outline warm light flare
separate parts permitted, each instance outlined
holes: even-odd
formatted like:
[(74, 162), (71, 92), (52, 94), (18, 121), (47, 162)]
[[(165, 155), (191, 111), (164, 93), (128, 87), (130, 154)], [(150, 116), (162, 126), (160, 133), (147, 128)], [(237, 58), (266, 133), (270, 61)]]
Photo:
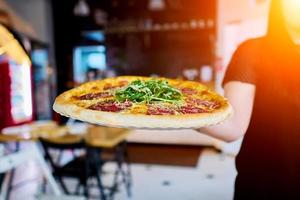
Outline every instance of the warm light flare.
[(295, 7), (295, 6), (299, 8), (300, 6), (300, 0), (281, 0), (285, 2), (285, 4), (291, 7)]
[(288, 25), (292, 27), (300, 30), (300, 0), (282, 0), (283, 13), (285, 18), (285, 20)]
[(14, 35), (7, 30), (4, 26), (0, 25), (0, 55), (5, 54), (10, 58), (19, 64), (24, 65), (30, 66), (31, 65), (31, 61), (30, 59), (20, 44), (14, 36)]

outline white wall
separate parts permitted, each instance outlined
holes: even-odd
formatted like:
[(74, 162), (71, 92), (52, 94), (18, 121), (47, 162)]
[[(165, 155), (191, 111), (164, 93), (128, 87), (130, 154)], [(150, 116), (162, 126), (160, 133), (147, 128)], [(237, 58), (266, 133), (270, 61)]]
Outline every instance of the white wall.
[(50, 0), (5, 0), (18, 15), (26, 21), (31, 24), (31, 25), (36, 32), (39, 40), (44, 42), (51, 43), (52, 43), (52, 26), (51, 5)]
[[(221, 56), (223, 53), (224, 47), (223, 49), (224, 40), (223, 42), (224, 27), (228, 24), (240, 21), (243, 22), (243, 21), (252, 20), (262, 19), (265, 23), (266, 24), (268, 16), (269, 4), (270, 0), (261, 1), (253, 0), (218, 0), (218, 17), (217, 15), (218, 31), (217, 36), (218, 40), (217, 45), (217, 55)], [(256, 2), (262, 2), (260, 3), (254, 3)]]
[(216, 54), (219, 59), (219, 64), (218, 69), (216, 72), (216, 91), (222, 92), (221, 84), (223, 77), (225, 71), (228, 63), (231, 58), (232, 54), (238, 45), (242, 42), (250, 38), (258, 37), (264, 35), (267, 29), (268, 15), (270, 0), (218, 0), (217, 29), (217, 35)]
[(50, 0), (4, 0), (15, 12), (15, 13), (25, 21), (30, 24), (36, 33), (37, 37), (36, 39), (49, 45), (49, 61), (50, 66), (55, 66), (54, 51), (53, 28), (52, 11), (51, 4)]
[[(222, 90), (221, 83), (223, 79), (225, 71), (233, 53), (239, 44), (247, 39), (261, 36), (265, 34), (267, 29), (268, 15), (270, 0), (218, 0), (217, 33), (216, 55), (220, 59), (218, 69), (216, 73), (216, 90), (222, 94)], [(241, 138), (240, 140), (230, 144), (222, 143), (224, 142), (219, 141), (217, 145), (223, 152), (231, 154), (237, 154), (240, 148), (242, 140)]]

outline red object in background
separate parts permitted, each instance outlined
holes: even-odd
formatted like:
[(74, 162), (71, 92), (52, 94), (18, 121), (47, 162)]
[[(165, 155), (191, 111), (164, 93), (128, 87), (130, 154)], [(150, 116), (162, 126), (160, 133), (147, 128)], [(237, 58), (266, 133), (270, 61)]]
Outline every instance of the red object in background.
[(31, 66), (27, 65), (22, 65), (18, 64), (11, 60), (3, 56), (0, 56), (0, 104), (0, 131), (6, 127), (18, 125), (26, 123), (33, 121), (33, 106), (32, 89), (32, 85)]

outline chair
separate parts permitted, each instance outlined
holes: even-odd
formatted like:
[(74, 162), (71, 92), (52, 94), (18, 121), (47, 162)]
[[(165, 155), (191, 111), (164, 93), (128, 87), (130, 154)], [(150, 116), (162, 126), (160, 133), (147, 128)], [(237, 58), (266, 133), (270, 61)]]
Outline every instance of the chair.
[[(127, 193), (130, 197), (131, 180), (131, 176), (126, 147), (126, 138), (128, 134), (124, 129), (115, 129), (91, 126), (85, 135), (83, 141), (81, 136), (75, 135), (68, 135), (52, 138), (40, 138), (41, 143), (45, 151), (45, 156), (53, 168), (53, 175), (57, 178), (66, 194), (79, 194), (81, 186), (83, 187), (85, 196), (88, 197), (90, 185), (88, 183), (89, 178), (96, 178), (100, 193), (101, 199), (105, 199), (109, 198), (112, 199), (120, 184), (121, 183), (125, 183)], [(104, 187), (101, 178), (103, 165), (108, 162), (113, 162), (117, 164), (117, 168), (113, 174), (113, 183), (112, 187)], [(73, 152), (77, 150), (85, 150), (85, 155), (77, 156), (75, 154), (71, 161), (70, 161), (65, 164), (60, 164), (61, 153), (66, 150), (70, 150)], [(63, 180), (64, 177), (70, 177), (78, 179), (78, 184), (74, 193), (71, 193), (65, 184)], [(55, 150), (59, 152), (56, 160), (51, 154), (51, 150)], [(121, 182), (118, 179), (122, 178)]]
[[(66, 135), (61, 137), (49, 138), (40, 138), (40, 141), (44, 149), (45, 157), (50, 164), (53, 169), (53, 173), (54, 177), (58, 180), (66, 194), (72, 194), (69, 190), (63, 180), (63, 178), (68, 177), (77, 179), (78, 183), (74, 194), (79, 194), (80, 186), (83, 186), (85, 195), (87, 196), (87, 181), (88, 175), (85, 171), (85, 161), (82, 156), (76, 156), (74, 152), (77, 150), (84, 150), (84, 143), (81, 137), (70, 135)], [(70, 161), (64, 164), (61, 163), (61, 159), (63, 154), (66, 149), (72, 152), (72, 157)], [(53, 150), (58, 153), (56, 160), (53, 155), (52, 156)]]
[[(45, 177), (47, 178), (54, 193), (54, 195), (39, 195), (38, 194), (37, 199), (43, 200), (52, 199), (63, 200), (68, 199), (79, 200), (83, 200), (86, 198), (75, 196), (68, 196), (62, 195), (54, 180), (52, 178), (47, 172), (46, 165), (43, 160), (39, 155), (36, 148), (34, 148), (30, 150), (25, 150), (18, 152), (12, 153), (8, 155), (0, 155), (0, 164), (1, 162), (0, 169), (1, 179), (5, 178), (4, 177), (3, 174), (23, 164), (29, 160), (32, 159), (38, 161), (38, 164), (40, 164), (43, 171)], [(6, 193), (4, 190), (4, 186), (3, 188), (1, 184), (0, 191), (0, 200), (3, 200), (7, 198)]]
[[(110, 128), (98, 126), (89, 126), (85, 140), (87, 146), (89, 147), (90, 151), (92, 150), (96, 151), (96, 155), (103, 163), (112, 162), (117, 163), (117, 168), (114, 173), (114, 178), (113, 185), (108, 196), (112, 199), (120, 184), (120, 183), (124, 184), (128, 196), (131, 197), (131, 190), (132, 180), (131, 175), (130, 164), (127, 149), (127, 144), (126, 139), (129, 133), (127, 129), (114, 128)], [(121, 177), (122, 181), (120, 182), (118, 180), (119, 176)]]
[[(97, 179), (98, 186), (100, 191), (100, 195), (102, 200), (106, 200), (106, 195), (104, 192), (104, 188), (100, 177), (101, 169), (103, 165), (102, 163), (95, 165), (94, 163), (98, 159), (92, 159), (93, 156), (85, 145), (84, 141), (83, 141), (81, 136), (75, 135), (65, 135), (60, 137), (50, 138), (40, 138), (40, 141), (45, 151), (45, 157), (51, 165), (53, 169), (53, 175), (57, 178), (66, 194), (71, 194), (80, 195), (80, 188), (83, 187), (83, 193), (85, 197), (89, 197), (89, 189), (88, 180), (93, 177)], [(71, 193), (62, 179), (68, 177), (77, 179), (78, 183), (74, 192), (75, 193)], [(66, 150), (73, 152), (73, 158), (68, 162), (64, 164), (61, 164), (60, 161), (62, 157), (61, 154)], [(87, 154), (77, 156), (74, 152), (78, 150), (83, 150)], [(51, 155), (51, 150), (59, 151), (58, 152), (57, 160), (56, 158), (55, 160), (53, 155)]]

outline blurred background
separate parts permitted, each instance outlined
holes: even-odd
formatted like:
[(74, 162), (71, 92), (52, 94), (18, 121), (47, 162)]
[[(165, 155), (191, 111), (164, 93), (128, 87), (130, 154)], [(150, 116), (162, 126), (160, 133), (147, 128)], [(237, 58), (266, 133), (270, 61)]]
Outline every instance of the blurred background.
[[(97, 148), (116, 158), (101, 163), (100, 177), (103, 181), (103, 185), (109, 184), (115, 179), (109, 176), (116, 173), (124, 174), (120, 179), (126, 187), (119, 183), (107, 191), (105, 186), (98, 186), (92, 173), (90, 180), (93, 189), (86, 194), (82, 177), (76, 177), (83, 186), (78, 193), (67, 192), (59, 181), (58, 188), (66, 194), (85, 196), (90, 199), (106, 199), (108, 195), (113, 199), (163, 200), (168, 199), (218, 199), (223, 200), (232, 199), (235, 174), (234, 159), (239, 150), (241, 141), (227, 144), (191, 130), (169, 131), (127, 130), (125, 135), (117, 134), (115, 141), (104, 134), (112, 135), (116, 130), (98, 129), (89, 125), (63, 118), (53, 112), (52, 105), (55, 97), (60, 93), (87, 81), (122, 75), (160, 76), (198, 81), (221, 93), (221, 83), (228, 63), (237, 46), (247, 39), (264, 35), (266, 31), (269, 0), (91, 0), (0, 0), (0, 98), (0, 135), (17, 135), (17, 138), (1, 139), (0, 156), (21, 151), (38, 143), (38, 147), (50, 170), (54, 175), (56, 182), (68, 172), (60, 171), (49, 160), (53, 153), (47, 157), (47, 145), (30, 134), (42, 123), (49, 128), (49, 123), (56, 123), (51, 133), (65, 128), (68, 136), (85, 132), (85, 141), (94, 136), (103, 142), (111, 139), (113, 143), (98, 144)], [(37, 191), (41, 191), (41, 185), (45, 185), (43, 194), (48, 194), (51, 189), (47, 184), (40, 183), (43, 179), (36, 164), (30, 162), (20, 165), (16, 164), (9, 170), (1, 171), (0, 184), (7, 199), (35, 199)], [(74, 160), (70, 155), (86, 155), (90, 153), (87, 148), (61, 145), (59, 156), (64, 166)], [(131, 159), (121, 163), (118, 155), (110, 150), (126, 143), (126, 147), (122, 147), (122, 158), (127, 156)], [(66, 178), (65, 184), (72, 192), (76, 186), (72, 176)], [(120, 163), (131, 167), (131, 173), (114, 170)], [(84, 173), (84, 168), (75, 164), (80, 173)], [(72, 143), (82, 142), (82, 138), (78, 140), (71, 138)]]

